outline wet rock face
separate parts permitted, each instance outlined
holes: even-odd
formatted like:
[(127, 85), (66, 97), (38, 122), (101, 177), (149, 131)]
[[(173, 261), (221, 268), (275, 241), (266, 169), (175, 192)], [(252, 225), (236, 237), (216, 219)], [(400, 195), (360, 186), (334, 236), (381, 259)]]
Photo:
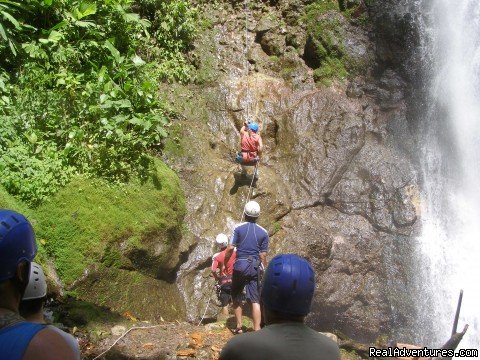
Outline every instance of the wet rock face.
[(290, 186), (291, 199), (293, 207), (305, 207), (317, 202), (324, 202), (324, 198), (332, 189), (355, 155), (363, 146), (365, 139), (365, 128), (358, 108), (351, 104), (342, 104), (334, 93), (324, 91), (307, 94), (299, 94), (298, 99), (295, 95), (292, 100), (295, 104), (291, 111), (287, 113), (280, 123), (278, 134), (278, 142), (282, 145), (279, 150), (281, 158), (288, 161), (279, 164), (280, 169)]
[[(398, 236), (410, 234), (417, 217), (415, 205), (416, 179), (411, 164), (400, 152), (388, 146), (380, 135), (368, 130), (379, 119), (377, 114), (372, 124), (367, 124), (368, 117), (364, 115), (365, 100), (351, 99), (346, 96), (346, 89), (325, 88), (306, 91), (294, 91), (282, 80), (255, 74), (250, 80), (250, 96), (255, 100), (251, 107), (261, 125), (266, 149), (260, 167), (260, 176), (252, 195), (262, 206), (262, 214), (258, 222), (267, 228), (272, 236), (270, 254), (293, 252), (306, 256), (312, 263), (316, 271), (319, 290), (316, 295), (314, 310), (309, 319), (312, 325), (321, 330), (339, 330), (357, 339), (370, 340), (382, 332), (387, 331), (392, 317), (390, 303), (385, 294), (388, 276), (384, 253)], [(207, 308), (208, 299), (213, 297), (213, 282), (209, 275), (212, 254), (217, 251), (213, 244), (214, 236), (221, 231), (230, 234), (234, 225), (240, 221), (250, 182), (239, 180), (239, 167), (225, 160), (236, 149), (242, 114), (235, 111), (225, 113), (213, 111), (208, 116), (207, 128), (223, 128), (221, 145), (208, 152), (209, 158), (197, 163), (196, 172), (182, 173), (183, 166), (179, 164), (180, 176), (184, 179), (189, 211), (189, 226), (197, 238), (197, 245), (180, 269), (178, 282), (186, 299), (188, 318), (197, 321), (204, 313), (207, 318), (214, 317), (218, 309), (214, 306)], [(241, 108), (246, 95), (244, 78), (222, 84), (228, 110)]]
[(410, 226), (415, 223), (417, 214), (413, 203), (416, 194), (410, 192), (415, 190), (415, 179), (412, 167), (402, 156), (374, 140), (369, 139), (358, 155), (357, 160), (345, 174), (345, 175), (336, 185), (328, 199), (332, 206), (346, 214), (359, 214), (369, 221), (374, 228), (387, 233), (407, 233), (411, 231)]
[(307, 258), (314, 268), (317, 280), (317, 286), (313, 310), (307, 320), (310, 325), (321, 330), (336, 329), (353, 338), (365, 340), (375, 337), (378, 331), (386, 331), (390, 322), (388, 304), (384, 284), (385, 264), (383, 260), (384, 250), (392, 239), (387, 235), (377, 233), (365, 218), (358, 216), (349, 216), (329, 207), (320, 206), (300, 211), (294, 211), (285, 217), (282, 230), (276, 243), (282, 252), (295, 252)]
[(413, 2), (408, 2), (400, 3), (394, 0), (375, 0), (366, 2), (368, 6), (368, 11), (374, 25), (377, 59), (383, 67), (391, 67), (397, 69), (406, 77), (411, 81), (415, 83), (415, 69), (419, 69), (415, 55), (415, 49), (419, 44), (419, 32), (416, 26), (417, 22), (414, 14), (420, 13), (414, 9), (418, 5)]
[[(189, 100), (180, 106), (185, 117), (180, 124), (182, 137), (193, 151), (176, 158), (172, 163), (182, 180), (187, 200), (187, 225), (195, 240), (187, 260), (180, 268), (177, 281), (187, 304), (187, 318), (192, 321), (215, 316), (218, 308), (206, 306), (209, 300), (214, 301), (212, 279), (209, 275), (212, 254), (218, 251), (213, 243), (216, 234), (223, 232), (229, 234), (241, 219), (242, 209), (249, 194), (250, 179), (240, 179), (239, 166), (231, 162), (239, 144), (239, 129), (247, 116), (259, 122), (265, 148), (260, 165), (260, 176), (250, 196), (260, 203), (262, 213), (258, 223), (267, 228), (271, 236), (269, 258), (278, 253), (295, 252), (311, 260), (317, 276), (317, 289), (313, 307), (307, 321), (317, 329), (325, 331), (339, 330), (358, 340), (371, 340), (407, 317), (409, 307), (397, 306), (397, 293), (392, 284), (405, 284), (406, 277), (397, 249), (410, 242), (418, 216), (418, 191), (416, 175), (408, 154), (400, 144), (408, 144), (409, 133), (405, 130), (405, 82), (393, 69), (382, 69), (374, 79), (367, 72), (346, 82), (335, 81), (331, 87), (315, 86), (312, 73), (299, 53), (286, 49), (274, 64), (262, 40), (269, 32), (280, 34), (277, 24), (268, 22), (258, 15), (252, 30), (249, 76), (242, 71), (242, 24), (241, 18), (227, 30), (219, 29), (218, 38), (229, 37), (229, 48), (219, 45), (219, 53), (234, 59), (229, 63), (220, 61), (226, 73), (215, 84), (186, 96)], [(361, 53), (359, 44), (364, 44), (368, 54), (374, 46), (361, 29), (356, 37), (354, 26), (342, 20), (347, 30), (350, 47), (348, 51)], [(274, 10), (282, 14), (287, 24), (296, 22), (286, 16), (289, 10), (300, 11), (307, 1), (279, 1)], [(297, 31), (306, 37), (305, 31), (298, 27)], [(287, 65), (292, 67), (285, 76)]]

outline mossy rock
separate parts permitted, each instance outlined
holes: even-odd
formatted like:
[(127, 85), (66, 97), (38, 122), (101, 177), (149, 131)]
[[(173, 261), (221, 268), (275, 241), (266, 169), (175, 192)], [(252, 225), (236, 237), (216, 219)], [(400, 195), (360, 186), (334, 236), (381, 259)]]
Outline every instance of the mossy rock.
[(108, 308), (100, 306), (68, 296), (56, 311), (56, 316), (55, 320), (69, 327), (80, 326), (84, 326), (93, 327), (97, 325), (107, 325), (113, 323), (117, 323), (125, 319), (120, 314), (111, 312)]
[[(35, 209), (31, 209), (0, 188), (0, 207), (11, 209), (25, 214), (35, 228), (39, 250), (35, 260), (48, 270), (47, 263), (53, 259), (59, 277), (67, 287), (74, 289), (74, 295), (95, 305), (105, 306), (120, 313), (129, 312), (143, 319), (175, 319), (183, 317), (185, 313), (184, 305), (173, 279), (175, 272), (181, 261), (181, 251), (179, 245), (182, 237), (183, 221), (185, 213), (185, 199), (177, 175), (162, 162), (155, 159), (155, 167), (148, 181), (117, 185), (98, 180), (79, 177), (75, 178), (55, 195)], [(79, 323), (86, 322), (83, 307), (73, 311), (73, 315), (78, 315)], [(158, 280), (167, 278), (170, 282)]]
[[(305, 46), (305, 60), (308, 65), (313, 68), (317, 68), (321, 66), (323, 61), (329, 58), (341, 59), (345, 54), (345, 45), (344, 47), (345, 32), (342, 15), (337, 13), (321, 14), (315, 14), (315, 9), (312, 9), (308, 14), (307, 30), (308, 32), (307, 42)], [(309, 13), (314, 12), (314, 14)]]
[(362, 5), (363, 1), (361, 0), (338, 0), (339, 6), (341, 11), (345, 11), (351, 9), (357, 8)]
[(185, 317), (185, 306), (180, 294), (175, 283), (171, 283), (146, 276), (138, 272), (106, 267), (101, 265), (95, 268), (92, 268), (87, 277), (81, 280), (76, 284), (75, 291), (81, 300), (93, 303), (97, 305), (106, 307), (111, 311), (120, 314), (128, 314), (140, 320), (171, 321)]
[(220, 75), (219, 66), (219, 61), (217, 55), (218, 51), (215, 38), (218, 34), (218, 30), (207, 28), (199, 33), (195, 41), (195, 49), (191, 53), (192, 61), (196, 68), (194, 81), (198, 84), (208, 84), (215, 83), (218, 79)]
[[(180, 231), (185, 211), (184, 197), (176, 174), (160, 161), (155, 161), (156, 169), (146, 184), (134, 183), (123, 185), (112, 185), (99, 180), (95, 180), (78, 177), (55, 195), (36, 209), (32, 217), (38, 240), (43, 244), (48, 255), (54, 258), (58, 274), (67, 286), (77, 280), (90, 265), (99, 264), (103, 261), (109, 266), (121, 267), (123, 261), (126, 265), (130, 261), (133, 268), (153, 274), (157, 273), (157, 269), (148, 269), (148, 266), (158, 266), (162, 264), (167, 268), (174, 268), (179, 255), (177, 251), (181, 235)], [(160, 259), (156, 262), (137, 264), (127, 256), (136, 250), (149, 251)], [(115, 254), (115, 249), (122, 250)]]
[(341, 13), (336, 9), (327, 11), (324, 7), (317, 4), (313, 4), (306, 7), (305, 19), (307, 24), (307, 39), (304, 50), (304, 58), (307, 65), (315, 70), (314, 76), (315, 80), (327, 84), (332, 78), (345, 78), (348, 74), (349, 57), (346, 51), (344, 43), (347, 36), (346, 21)]
[[(374, 60), (374, 56), (369, 44), (367, 33), (363, 27), (350, 24), (347, 18), (351, 8), (348, 8), (343, 14), (338, 10), (327, 10), (317, 4), (313, 4), (306, 7), (304, 18), (307, 28), (307, 38), (304, 49), (304, 59), (306, 64), (311, 68), (315, 70), (314, 75), (315, 80), (326, 84), (333, 79), (343, 79), (349, 76), (360, 74), (365, 74)], [(350, 1), (348, 6), (353, 6)]]

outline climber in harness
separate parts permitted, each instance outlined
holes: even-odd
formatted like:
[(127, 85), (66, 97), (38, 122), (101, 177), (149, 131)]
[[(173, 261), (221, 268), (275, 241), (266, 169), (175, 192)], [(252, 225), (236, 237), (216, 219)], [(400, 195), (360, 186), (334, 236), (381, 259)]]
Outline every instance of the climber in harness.
[(232, 296), (236, 322), (236, 328), (232, 331), (236, 334), (243, 333), (242, 314), (243, 289), (245, 288), (246, 296), (246, 300), (251, 303), (252, 308), (253, 326), (255, 331), (260, 330), (261, 320), (260, 295), (261, 290), (259, 284), (260, 274), (266, 265), (266, 255), (268, 250), (269, 240), (268, 232), (264, 228), (257, 224), (257, 219), (260, 214), (260, 205), (255, 201), (249, 201), (244, 208), (245, 221), (234, 228), (232, 237), (226, 251), (225, 261), (228, 263), (230, 258), (234, 253), (234, 248), (236, 247), (237, 253), (232, 276)]
[(263, 147), (262, 139), (259, 133), (259, 125), (255, 122), (250, 121), (246, 121), (240, 130), (241, 142), (241, 152), (238, 152), (235, 161), (242, 165), (242, 174), (247, 174), (246, 166), (255, 166), (260, 159), (260, 155), (262, 151)]
[(211, 270), (213, 276), (217, 282), (216, 287), (218, 299), (222, 308), (222, 314), (228, 317), (228, 305), (232, 302), (231, 291), (233, 268), (236, 257), (236, 252), (234, 251), (227, 264), (225, 261), (225, 256), (228, 243), (228, 236), (222, 233), (217, 235), (215, 242), (220, 247), (221, 251), (215, 254), (212, 258), (212, 263)]

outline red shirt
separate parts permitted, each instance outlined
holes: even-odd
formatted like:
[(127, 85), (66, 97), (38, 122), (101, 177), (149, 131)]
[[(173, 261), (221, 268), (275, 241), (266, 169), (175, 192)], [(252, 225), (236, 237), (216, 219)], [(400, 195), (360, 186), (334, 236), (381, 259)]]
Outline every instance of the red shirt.
[(242, 133), (241, 144), (241, 148), (243, 152), (250, 152), (255, 153), (258, 151), (260, 135), (257, 134), (252, 132), (247, 132), (243, 134)]
[[(212, 259), (212, 265), (211, 269), (212, 271), (216, 271), (217, 269), (221, 269), (221, 265), (224, 263), (226, 251), (228, 249), (224, 249), (224, 250), (220, 252), (215, 254)], [(236, 251), (233, 251), (232, 255), (229, 260), (228, 265), (224, 266), (224, 270), (222, 274), (219, 275), (221, 276), (231, 276), (233, 273), (233, 266), (235, 262), (236, 256)]]

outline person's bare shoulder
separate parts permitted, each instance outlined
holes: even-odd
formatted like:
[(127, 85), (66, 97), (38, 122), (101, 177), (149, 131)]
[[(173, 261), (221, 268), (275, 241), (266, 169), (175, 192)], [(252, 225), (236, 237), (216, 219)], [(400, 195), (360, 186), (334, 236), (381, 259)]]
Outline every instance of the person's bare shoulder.
[(35, 335), (31, 341), (24, 355), (24, 360), (76, 360), (77, 358), (69, 345), (61, 335), (50, 329), (46, 328)]

